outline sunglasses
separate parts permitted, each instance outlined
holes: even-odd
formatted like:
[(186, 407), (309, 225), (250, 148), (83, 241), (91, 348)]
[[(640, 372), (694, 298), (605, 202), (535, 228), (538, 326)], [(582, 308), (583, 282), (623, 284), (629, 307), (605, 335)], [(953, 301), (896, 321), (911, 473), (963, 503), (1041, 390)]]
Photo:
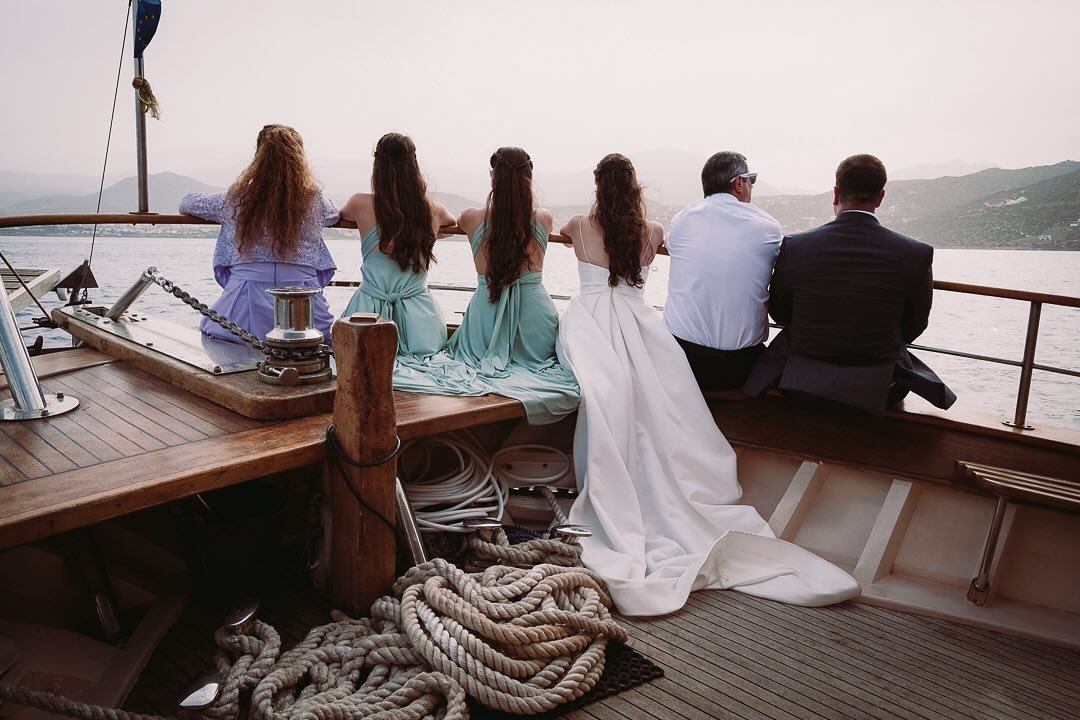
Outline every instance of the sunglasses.
[(743, 178), (747, 179), (752, 186), (756, 183), (756, 181), (758, 174), (755, 172), (740, 173), (731, 179), (732, 184), (737, 178)]

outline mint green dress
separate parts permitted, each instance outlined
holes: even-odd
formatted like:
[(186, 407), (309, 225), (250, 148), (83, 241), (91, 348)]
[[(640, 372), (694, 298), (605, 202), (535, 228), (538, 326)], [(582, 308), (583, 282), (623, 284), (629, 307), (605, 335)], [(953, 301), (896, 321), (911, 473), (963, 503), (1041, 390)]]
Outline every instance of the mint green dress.
[[(395, 372), (395, 387), (403, 390), (447, 394), (476, 395), (493, 393), (521, 400), (531, 425), (555, 422), (575, 410), (580, 400), (580, 391), (572, 371), (558, 363), (555, 353), (555, 343), (558, 331), (558, 314), (550, 297), (543, 285), (541, 272), (524, 272), (515, 283), (503, 289), (497, 302), (490, 303), (485, 275), (478, 275), (477, 286), (460, 326), (448, 343), (447, 350), (428, 359), (421, 367), (413, 362), (404, 367), (400, 360)], [(474, 258), (483, 243), (485, 226), (481, 224), (469, 239)], [(538, 223), (534, 223), (533, 231), (537, 241), (546, 251), (548, 232)]]
[(362, 282), (343, 313), (344, 318), (355, 312), (375, 313), (396, 323), (398, 330), (398, 357), (422, 358), (435, 354), (445, 347), (447, 340), (446, 322), (438, 305), (427, 286), (427, 272), (416, 273), (411, 270), (402, 270), (395, 260), (379, 250), (379, 232), (376, 226), (362, 236)]

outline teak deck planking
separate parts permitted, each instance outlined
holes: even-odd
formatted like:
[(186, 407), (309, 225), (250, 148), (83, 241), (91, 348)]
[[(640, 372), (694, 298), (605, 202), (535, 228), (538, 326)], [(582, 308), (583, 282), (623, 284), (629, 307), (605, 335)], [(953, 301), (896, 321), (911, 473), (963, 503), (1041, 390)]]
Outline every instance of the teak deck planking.
[[(700, 591), (678, 612), (658, 618), (617, 618), (629, 630), (629, 644), (664, 669), (665, 676), (565, 714), (566, 720), (668, 720), (672, 718), (750, 720), (820, 720), (840, 718), (883, 720), (1068, 720), (1080, 716), (1080, 653), (950, 622), (851, 603), (818, 609), (788, 606), (729, 591)], [(168, 714), (187, 683), (213, 665), (212, 634), (221, 618), (192, 607), (165, 638), (127, 700), (126, 710)], [(286, 648), (295, 644), (313, 627), (329, 621), (327, 605), (318, 599), (287, 593), (264, 604), (263, 617), (280, 631)]]

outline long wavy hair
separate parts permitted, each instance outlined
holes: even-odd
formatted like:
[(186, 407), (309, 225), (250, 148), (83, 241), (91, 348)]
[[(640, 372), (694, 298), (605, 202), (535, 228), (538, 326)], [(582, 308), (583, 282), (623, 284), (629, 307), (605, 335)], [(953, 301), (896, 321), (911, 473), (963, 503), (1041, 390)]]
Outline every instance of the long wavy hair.
[(288, 259), (297, 256), (302, 238), (300, 230), (309, 213), (312, 201), (320, 190), (312, 175), (304, 153), (302, 137), (291, 127), (274, 124), (264, 126), (258, 136), (254, 158), (228, 190), (228, 197), (236, 203), (237, 247), (242, 258), (248, 249), (260, 244), (265, 239), (270, 243), (275, 257)]
[(417, 273), (424, 271), (434, 260), (433, 247), (436, 239), (432, 210), (426, 196), (427, 188), (417, 162), (415, 145), (409, 137), (398, 133), (387, 133), (378, 142), (375, 150), (371, 184), (374, 198), (374, 209), (380, 237), (380, 250), (392, 257), (403, 271), (410, 269)]
[(633, 287), (642, 287), (644, 283), (641, 271), (641, 256), (647, 228), (646, 219), (646, 210), (641, 187), (637, 181), (635, 169), (629, 159), (618, 153), (606, 155), (593, 170), (596, 187), (596, 200), (588, 216), (602, 229), (604, 247), (609, 259), (609, 286), (614, 287), (624, 281)]
[(486, 278), (490, 301), (495, 302), (499, 299), (502, 289), (511, 285), (517, 280), (528, 257), (529, 242), (533, 239), (533, 227), (532, 160), (525, 151), (516, 147), (502, 147), (489, 158), (492, 171), (492, 187), (486, 206), (485, 237), (487, 260)]

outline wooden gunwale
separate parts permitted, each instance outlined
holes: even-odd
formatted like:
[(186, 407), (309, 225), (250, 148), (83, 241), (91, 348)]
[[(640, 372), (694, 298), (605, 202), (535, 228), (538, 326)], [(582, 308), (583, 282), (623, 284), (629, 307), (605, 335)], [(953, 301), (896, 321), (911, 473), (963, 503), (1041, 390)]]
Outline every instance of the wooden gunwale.
[[(52, 214), (0, 216), (0, 229), (34, 226), (50, 226), (74, 224), (149, 224), (216, 225), (216, 223), (192, 216), (180, 214), (95, 213), (78, 213), (74, 214)], [(1080, 308), (1080, 297), (1076, 297), (947, 281), (934, 280), (934, 288), (938, 290)], [(570, 238), (554, 233), (549, 235), (549, 242), (571, 244)], [(443, 234), (465, 234), (455, 225), (448, 225), (441, 228)], [(353, 229), (357, 226), (352, 221), (340, 220), (331, 227)], [(666, 247), (660, 247), (659, 254), (667, 255)]]

